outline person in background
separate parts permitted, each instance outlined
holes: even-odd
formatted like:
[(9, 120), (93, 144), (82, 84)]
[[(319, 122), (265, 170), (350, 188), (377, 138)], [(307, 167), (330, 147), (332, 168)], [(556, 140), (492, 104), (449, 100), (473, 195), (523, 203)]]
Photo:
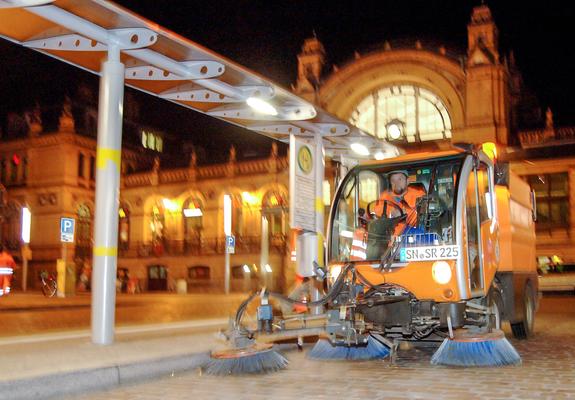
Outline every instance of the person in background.
[(16, 264), (12, 256), (6, 249), (3, 245), (0, 244), (0, 296), (10, 294), (11, 286), (11, 282)]

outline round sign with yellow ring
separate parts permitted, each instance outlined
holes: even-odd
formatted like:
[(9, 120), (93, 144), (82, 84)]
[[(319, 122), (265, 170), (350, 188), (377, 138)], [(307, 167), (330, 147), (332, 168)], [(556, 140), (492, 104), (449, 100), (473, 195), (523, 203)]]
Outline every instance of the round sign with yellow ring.
[(297, 158), (299, 167), (304, 173), (309, 174), (313, 168), (312, 155), (310, 148), (307, 146), (301, 146), (298, 152), (298, 156)]

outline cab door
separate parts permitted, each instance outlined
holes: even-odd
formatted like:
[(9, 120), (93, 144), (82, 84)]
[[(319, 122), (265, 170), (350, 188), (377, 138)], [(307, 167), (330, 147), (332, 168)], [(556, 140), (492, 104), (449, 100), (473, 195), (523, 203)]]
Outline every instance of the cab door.
[(469, 175), (465, 196), (465, 209), (467, 260), (468, 283), (472, 297), (486, 294), (497, 268), (498, 250), (496, 216), (493, 179), (493, 167), (485, 160), (477, 160)]

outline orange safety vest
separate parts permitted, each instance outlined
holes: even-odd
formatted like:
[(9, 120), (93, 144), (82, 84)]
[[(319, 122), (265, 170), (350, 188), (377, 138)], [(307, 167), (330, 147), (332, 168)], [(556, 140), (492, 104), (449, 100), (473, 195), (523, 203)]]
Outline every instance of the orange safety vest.
[(359, 227), (354, 231), (352, 244), (351, 248), (350, 261), (359, 261), (366, 260), (367, 256), (367, 231), (363, 228)]
[(12, 256), (8, 253), (4, 251), (0, 253), (0, 267), (5, 267), (14, 268), (16, 265), (14, 260)]
[(390, 191), (386, 191), (382, 193), (378, 202), (377, 203), (374, 211), (377, 216), (382, 216), (384, 201), (387, 201), (396, 205), (405, 213), (407, 214), (407, 218), (396, 226), (394, 230), (394, 234), (398, 235), (402, 233), (406, 226), (406, 224), (410, 226), (415, 226), (417, 223), (417, 219), (416, 202), (418, 198), (425, 195), (425, 190), (415, 187), (408, 186), (405, 193), (399, 196)]

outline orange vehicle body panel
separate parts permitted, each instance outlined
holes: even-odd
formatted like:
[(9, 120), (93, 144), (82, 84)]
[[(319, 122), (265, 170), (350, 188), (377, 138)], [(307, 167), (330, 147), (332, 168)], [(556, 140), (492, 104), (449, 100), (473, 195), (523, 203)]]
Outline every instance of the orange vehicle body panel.
[(500, 239), (500, 260), (499, 271), (530, 272), (536, 272), (535, 234), (534, 223), (532, 216), (532, 206), (530, 198), (530, 189), (528, 184), (515, 175), (510, 173), (509, 189), (503, 186), (496, 186), (496, 191), (499, 221)]
[(409, 263), (406, 267), (398, 268), (389, 272), (380, 272), (369, 264), (356, 263), (356, 268), (371, 284), (376, 285), (387, 283), (395, 284), (404, 288), (412, 293), (419, 299), (435, 300), (439, 302), (452, 301), (456, 301), (460, 298), (457, 286), (455, 264), (455, 260), (446, 260), (450, 265), (452, 272), (452, 278), (447, 284), (441, 285), (434, 281), (432, 275), (432, 269), (433, 261), (422, 261)]

